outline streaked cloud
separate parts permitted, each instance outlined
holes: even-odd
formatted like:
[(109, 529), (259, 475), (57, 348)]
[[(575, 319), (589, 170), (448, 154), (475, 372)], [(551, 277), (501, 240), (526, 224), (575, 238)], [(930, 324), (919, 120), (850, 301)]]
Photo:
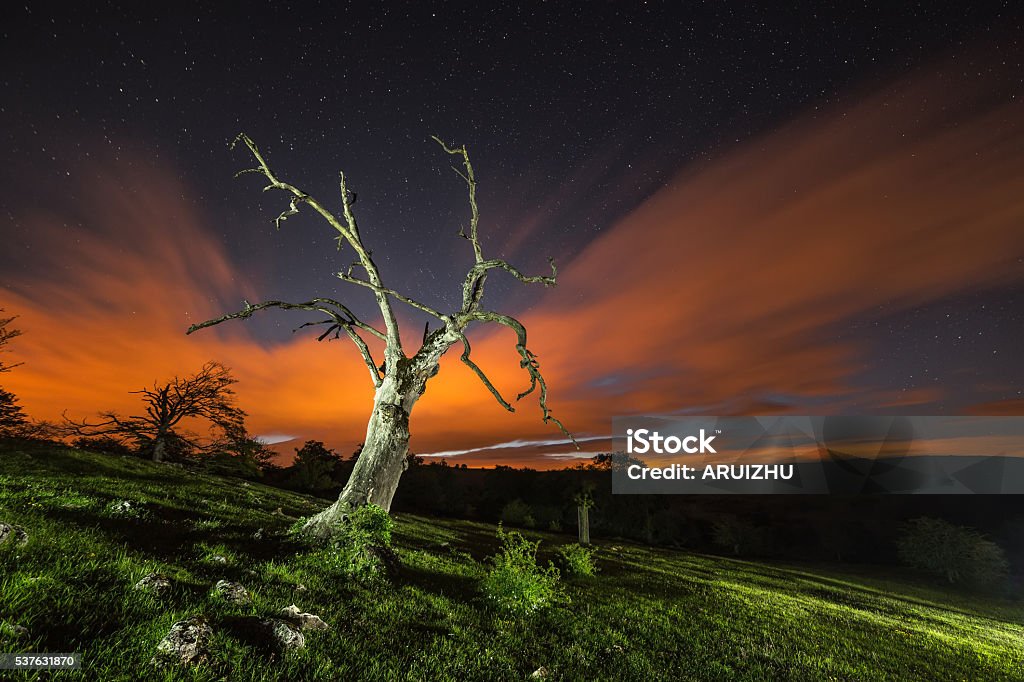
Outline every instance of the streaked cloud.
[[(836, 339), (835, 329), (884, 305), (889, 312), (962, 293), (1024, 281), (1024, 102), (992, 96), (983, 81), (943, 77), (909, 80), (805, 117), (709, 162), (685, 167), (674, 180), (561, 266), (559, 287), (544, 292), (531, 309), (519, 312), (551, 389), (549, 405), (574, 433), (605, 433), (615, 414), (698, 411), (723, 404), (748, 413), (814, 404), (832, 410), (876, 403), (921, 411), (944, 398), (942, 389), (895, 395), (892, 386), (855, 386), (855, 377), (872, 360), (854, 338)], [(75, 207), (57, 205), (18, 216), (31, 235), (25, 257), (35, 259), (33, 273), (0, 286), (0, 301), (25, 332), (12, 346), (23, 365), (3, 380), (35, 417), (86, 416), (104, 408), (129, 412), (139, 407), (131, 391), (217, 359), (233, 368), (251, 429), (268, 437), (317, 438), (346, 453), (363, 437), (373, 394), (357, 352), (340, 342), (316, 344), (307, 333), (274, 345), (255, 339), (241, 322), (185, 337), (188, 324), (232, 310), (231, 300), (271, 298), (227, 254), (227, 246), (203, 220), (177, 170), (119, 163), (89, 169), (93, 180), (77, 188)], [(412, 415), (413, 451), (479, 464), (518, 463), (545, 466), (566, 452), (555, 427), (543, 424), (533, 395), (506, 412), (452, 352)], [(508, 330), (471, 329), (475, 357), (504, 395), (513, 397), (528, 383)], [(294, 327), (303, 319), (280, 313)], [(511, 234), (508, 248), (525, 242)]]

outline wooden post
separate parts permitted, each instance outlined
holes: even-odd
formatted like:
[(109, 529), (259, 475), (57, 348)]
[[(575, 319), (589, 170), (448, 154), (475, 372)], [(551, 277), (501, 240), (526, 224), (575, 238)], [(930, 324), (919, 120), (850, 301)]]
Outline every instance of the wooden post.
[(590, 545), (589, 518), (589, 505), (585, 504), (578, 504), (578, 518), (579, 544), (584, 545)]

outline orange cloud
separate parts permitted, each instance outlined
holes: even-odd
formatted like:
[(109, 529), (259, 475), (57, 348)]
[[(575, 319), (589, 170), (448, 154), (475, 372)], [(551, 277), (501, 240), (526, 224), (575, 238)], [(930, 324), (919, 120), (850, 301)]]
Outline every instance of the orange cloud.
[[(559, 285), (521, 315), (551, 388), (551, 406), (569, 427), (579, 434), (608, 435), (611, 415), (732, 405), (764, 406), (772, 394), (839, 404), (854, 392), (849, 380), (870, 359), (853, 342), (834, 339), (833, 326), (884, 305), (889, 311), (961, 292), (1021, 281), (1019, 258), (1024, 249), (1024, 112), (1020, 102), (992, 103), (984, 91), (965, 92), (936, 79), (901, 84), (818, 116), (806, 117), (707, 164), (689, 168), (562, 267)], [(278, 345), (259, 342), (239, 322), (185, 337), (188, 324), (232, 310), (241, 298), (262, 299), (186, 199), (190, 193), (168, 170), (116, 167), (79, 193), (88, 225), (69, 230), (67, 216), (41, 213), (27, 217), (39, 275), (0, 287), (0, 299), (26, 334), (11, 345), (25, 365), (2, 378), (33, 416), (44, 418), (137, 408), (130, 391), (216, 359), (233, 368), (253, 431), (322, 439), (346, 453), (362, 436), (373, 395), (359, 356), (342, 342), (315, 344), (305, 334)], [(532, 397), (508, 415), (452, 352), (413, 414), (414, 451), (473, 450), (492, 443), (558, 437), (558, 430), (542, 424)], [(507, 329), (472, 331), (475, 358), (505, 394), (514, 396), (527, 382)], [(464, 456), (470, 462), (516, 461), (546, 466), (559, 459), (507, 449)], [(894, 404), (890, 387), (879, 387), (879, 401)]]

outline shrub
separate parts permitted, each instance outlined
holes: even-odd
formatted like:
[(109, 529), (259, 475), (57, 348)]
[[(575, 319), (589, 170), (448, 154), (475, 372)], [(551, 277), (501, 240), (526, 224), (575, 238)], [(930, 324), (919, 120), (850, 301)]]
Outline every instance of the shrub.
[(74, 440), (71, 444), (76, 448), (106, 454), (130, 456), (137, 454), (131, 448), (119, 441), (109, 436), (95, 436), (93, 437), (80, 437)]
[(515, 499), (505, 505), (501, 513), (500, 521), (505, 524), (529, 528), (535, 527), (536, 523), (531, 507), (520, 499)]
[(568, 575), (579, 577), (593, 577), (597, 571), (594, 559), (595, 549), (583, 546), (577, 543), (561, 546), (557, 552), (557, 560), (562, 572)]
[(922, 517), (911, 520), (904, 525), (897, 545), (899, 558), (908, 565), (945, 578), (952, 584), (963, 583), (976, 587), (991, 587), (1001, 582), (1008, 574), (1008, 563), (1002, 548), (972, 529), (955, 525), (939, 519)]
[(501, 610), (523, 615), (537, 611), (549, 605), (558, 596), (559, 569), (549, 562), (547, 568), (539, 567), (535, 559), (539, 543), (527, 540), (518, 532), (505, 532), (499, 524), (497, 535), (502, 545), (500, 550), (491, 560), (493, 565), (482, 584), (482, 590), (486, 598)]
[(348, 513), (346, 531), (350, 539), (376, 546), (390, 546), (394, 525), (394, 521), (387, 511), (375, 504), (367, 504)]
[(377, 505), (369, 504), (357, 508), (349, 513), (339, 533), (331, 543), (333, 563), (343, 574), (352, 579), (363, 582), (373, 582), (379, 580), (398, 562), (390, 546), (394, 523), (387, 511)]
[(770, 531), (756, 526), (742, 519), (732, 516), (723, 516), (714, 522), (712, 528), (712, 540), (715, 545), (732, 552), (735, 556), (746, 555), (757, 555), (766, 553), (771, 549)]

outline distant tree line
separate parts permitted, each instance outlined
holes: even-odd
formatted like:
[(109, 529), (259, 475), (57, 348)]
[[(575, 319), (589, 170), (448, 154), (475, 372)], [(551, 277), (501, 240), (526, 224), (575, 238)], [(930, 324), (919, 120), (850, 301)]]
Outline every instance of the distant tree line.
[[(947, 526), (976, 529), (994, 540), (1005, 554), (1014, 573), (1024, 573), (1024, 515), (1015, 496), (991, 496), (751, 495), (612, 495), (611, 490), (611, 456), (605, 453), (570, 469), (543, 471), (502, 466), (478, 470), (413, 456), (393, 504), (393, 511), (473, 520), (576, 535), (580, 499), (589, 499), (589, 530), (596, 541), (624, 540), (738, 556), (854, 563), (904, 563), (921, 567), (923, 551), (907, 549), (921, 546), (919, 518), (943, 519)], [(354, 462), (312, 440), (298, 449), (294, 464), (267, 474), (264, 482), (331, 498), (341, 488)], [(978, 546), (991, 554), (992, 548), (977, 541), (978, 532), (953, 529), (944, 536), (972, 549), (959, 551), (959, 562), (965, 553), (978, 555)]]
[[(621, 455), (601, 454), (570, 469), (544, 471), (498, 466), (491, 469), (473, 469), (407, 454), (403, 484), (394, 497), (394, 511), (477, 520), (522, 528), (576, 534), (581, 520), (586, 518), (593, 538), (608, 541), (619, 539), (741, 556), (874, 563), (901, 562), (953, 582), (980, 586), (1011, 572), (1024, 575), (1024, 517), (1017, 496), (778, 495), (758, 496), (726, 495), (612, 495), (611, 468)], [(288, 466), (277, 465), (277, 453), (245, 429), (246, 414), (234, 403), (234, 378), (227, 367), (211, 360), (193, 374), (173, 378), (134, 392), (142, 403), (134, 415), (102, 411), (97, 421), (66, 419), (62, 426), (29, 420), (13, 394), (0, 387), (0, 437), (42, 440), (63, 439), (82, 449), (177, 463), (334, 499), (346, 485), (363, 449), (361, 443), (347, 458), (316, 439), (304, 442)], [(10, 325), (17, 318), (0, 316), (0, 354), (22, 332)], [(0, 375), (19, 366), (0, 359)], [(194, 426), (206, 426), (205, 435), (191, 432)]]

